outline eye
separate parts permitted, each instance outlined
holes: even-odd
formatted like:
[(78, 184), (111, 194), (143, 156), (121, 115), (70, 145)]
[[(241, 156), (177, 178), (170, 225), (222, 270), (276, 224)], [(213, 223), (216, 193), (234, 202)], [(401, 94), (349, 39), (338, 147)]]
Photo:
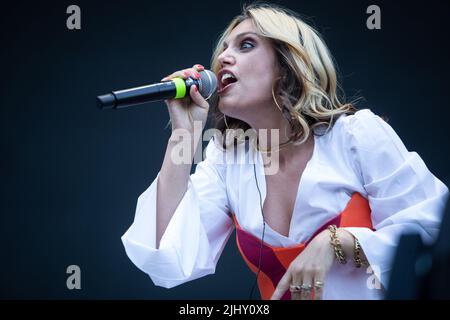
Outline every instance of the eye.
[(254, 47), (254, 45), (251, 41), (247, 40), (245, 40), (241, 42), (240, 47), (241, 50), (245, 50), (250, 49)]

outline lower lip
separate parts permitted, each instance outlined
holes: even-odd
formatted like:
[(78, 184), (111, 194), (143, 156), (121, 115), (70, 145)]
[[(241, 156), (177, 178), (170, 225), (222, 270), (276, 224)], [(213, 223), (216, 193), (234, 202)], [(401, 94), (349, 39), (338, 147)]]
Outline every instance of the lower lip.
[(220, 95), (225, 93), (225, 92), (229, 90), (229, 88), (233, 86), (236, 82), (229, 84), (216, 92), (218, 93), (216, 94)]

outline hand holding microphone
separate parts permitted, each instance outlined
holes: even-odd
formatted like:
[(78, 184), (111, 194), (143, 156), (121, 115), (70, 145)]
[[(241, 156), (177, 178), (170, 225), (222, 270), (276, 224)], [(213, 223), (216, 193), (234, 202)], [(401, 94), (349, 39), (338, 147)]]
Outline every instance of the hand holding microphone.
[(200, 65), (194, 65), (193, 68), (177, 71), (162, 79), (164, 81), (178, 78), (185, 79), (201, 79), (205, 72), (210, 74), (213, 80), (209, 83), (202, 79), (202, 86), (206, 82), (209, 88), (210, 94), (201, 94), (201, 90), (195, 85), (190, 86), (187, 96), (191, 98), (175, 99), (168, 99), (165, 101), (168, 108), (172, 126), (172, 131), (176, 129), (186, 129), (193, 133), (194, 127), (194, 121), (201, 121), (203, 125), (205, 125), (209, 109), (209, 104), (204, 97), (208, 98), (215, 92), (217, 85), (215, 74), (208, 70), (204, 70), (204, 67)]
[(216, 91), (217, 85), (217, 79), (214, 73), (197, 64), (191, 68), (177, 71), (166, 77), (161, 80), (162, 82), (134, 88), (116, 91), (103, 95), (97, 96), (97, 104), (100, 109), (115, 109), (128, 107), (154, 101), (166, 100), (172, 124), (172, 129), (179, 127), (189, 129), (193, 126), (192, 122), (189, 126), (185, 118), (190, 117), (191, 122), (198, 120), (205, 122), (209, 107), (207, 100)]

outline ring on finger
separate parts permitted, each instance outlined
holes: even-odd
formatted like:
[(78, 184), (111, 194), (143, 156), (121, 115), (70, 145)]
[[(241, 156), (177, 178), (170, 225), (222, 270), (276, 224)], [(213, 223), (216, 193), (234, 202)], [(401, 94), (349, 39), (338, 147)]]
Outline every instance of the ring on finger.
[(322, 281), (315, 281), (314, 286), (314, 288), (323, 288), (324, 284)]
[(303, 284), (300, 286), (301, 290), (307, 291), (311, 291), (312, 289), (312, 285), (308, 284)]
[(290, 285), (290, 291), (293, 293), (301, 292), (302, 290), (302, 285), (292, 285), (294, 284)]

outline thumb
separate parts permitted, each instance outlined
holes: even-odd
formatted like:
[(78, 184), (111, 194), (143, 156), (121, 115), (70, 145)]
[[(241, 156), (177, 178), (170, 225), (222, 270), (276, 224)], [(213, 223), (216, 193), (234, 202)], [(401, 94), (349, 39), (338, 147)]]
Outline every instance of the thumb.
[(193, 102), (199, 106), (203, 108), (207, 109), (209, 108), (209, 104), (203, 97), (198, 90), (197, 86), (196, 85), (192, 85), (190, 89), (190, 95)]

